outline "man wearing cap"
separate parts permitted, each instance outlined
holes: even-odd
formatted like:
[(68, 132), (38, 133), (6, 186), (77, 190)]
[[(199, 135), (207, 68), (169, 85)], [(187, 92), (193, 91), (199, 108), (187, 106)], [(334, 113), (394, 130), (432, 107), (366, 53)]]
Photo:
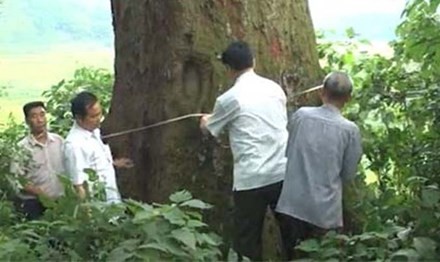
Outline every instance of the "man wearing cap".
[(287, 156), (288, 160), (285, 180), (276, 210), (280, 215), (282, 236), (287, 260), (292, 259), (294, 246), (306, 238), (324, 234), (328, 229), (337, 229), (343, 227), (342, 206), (342, 191), (343, 183), (353, 179), (362, 153), (361, 138), (359, 129), (356, 124), (344, 118), (341, 114), (341, 110), (350, 99), (353, 86), (351, 80), (344, 72), (332, 72), (324, 79), (321, 97), (323, 103), (322, 107), (302, 107), (292, 115), (288, 125), (289, 137), (287, 149)]
[(262, 260), (262, 230), (267, 207), (275, 208), (280, 192), (285, 173), (285, 151), (287, 140), (287, 128), (286, 97), (282, 89), (277, 83), (258, 75), (254, 71), (254, 57), (248, 43), (237, 41), (230, 44), (221, 56), (221, 60), (226, 67), (229, 77), (234, 80), (233, 86), (216, 100), (213, 112), (202, 117), (200, 124), (202, 130), (207, 131), (217, 138), (224, 129), (228, 131), (234, 162), (233, 187), (234, 211), (234, 249), (240, 256), (244, 256), (254, 260)]

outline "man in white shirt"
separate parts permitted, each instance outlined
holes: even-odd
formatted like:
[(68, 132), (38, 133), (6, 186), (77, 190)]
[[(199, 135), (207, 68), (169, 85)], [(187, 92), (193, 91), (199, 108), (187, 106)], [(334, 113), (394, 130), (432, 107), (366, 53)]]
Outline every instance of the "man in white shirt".
[(274, 209), (277, 203), (285, 173), (285, 151), (287, 140), (287, 124), (286, 97), (282, 89), (277, 83), (258, 75), (254, 71), (254, 58), (249, 46), (244, 42), (237, 41), (230, 44), (221, 57), (223, 64), (228, 67), (228, 72), (235, 82), (232, 88), (217, 98), (212, 114), (203, 116), (200, 123), (202, 130), (206, 130), (217, 138), (224, 129), (228, 131), (234, 162), (233, 187), (234, 209), (234, 249), (240, 256), (244, 256), (257, 261), (262, 259), (262, 230), (267, 207)]
[(23, 187), (18, 195), (18, 199), (20, 204), (20, 208), (29, 219), (35, 219), (41, 216), (45, 209), (41, 202), (39, 201), (39, 197), (46, 197), (54, 199), (60, 197), (63, 193), (63, 188), (57, 176), (63, 173), (64, 169), (62, 159), (62, 149), (63, 139), (58, 135), (47, 131), (47, 123), (45, 106), (43, 102), (38, 101), (27, 103), (23, 108), (26, 122), (31, 132), (17, 144), (24, 149), (24, 153), (29, 154), (30, 158), (28, 161), (18, 160), (13, 162), (11, 166), (11, 172), (22, 175), (27, 179), (27, 183)]
[(102, 108), (96, 96), (89, 92), (80, 92), (71, 102), (71, 109), (75, 122), (68, 135), (65, 142), (64, 153), (65, 166), (78, 193), (81, 198), (86, 197), (87, 193), (94, 194), (92, 184), (86, 171), (87, 169), (92, 170), (96, 173), (99, 182), (105, 186), (105, 198), (108, 203), (117, 203), (121, 201), (120, 194), (116, 182), (114, 166), (121, 168), (129, 168), (133, 166), (131, 160), (124, 158), (113, 161), (109, 146), (102, 142), (99, 128), (102, 117)]

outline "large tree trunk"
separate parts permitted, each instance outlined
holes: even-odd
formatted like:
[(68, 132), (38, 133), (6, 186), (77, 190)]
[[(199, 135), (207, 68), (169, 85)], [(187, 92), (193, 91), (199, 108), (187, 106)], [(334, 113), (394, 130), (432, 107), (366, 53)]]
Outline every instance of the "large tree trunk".
[[(293, 92), (319, 83), (321, 76), (317, 55), (315, 38), (307, 1), (299, 0), (112, 0), (112, 7), (116, 49), (115, 66), (116, 79), (110, 113), (103, 126), (104, 132), (108, 133), (150, 124), (170, 118), (190, 113), (211, 111), (216, 97), (230, 86), (223, 67), (216, 57), (232, 39), (243, 39), (254, 47), (257, 64), (257, 72), (283, 84), (291, 102)], [(131, 157), (136, 165), (132, 170), (118, 172), (118, 182), (124, 196), (151, 202), (165, 202), (170, 193), (180, 189), (188, 189), (197, 197), (215, 205), (214, 209), (206, 214), (209, 223), (222, 232), (229, 225), (225, 221), (230, 217), (231, 165), (229, 149), (206, 140), (198, 130), (198, 119), (191, 119), (147, 131), (109, 140), (115, 155)]]

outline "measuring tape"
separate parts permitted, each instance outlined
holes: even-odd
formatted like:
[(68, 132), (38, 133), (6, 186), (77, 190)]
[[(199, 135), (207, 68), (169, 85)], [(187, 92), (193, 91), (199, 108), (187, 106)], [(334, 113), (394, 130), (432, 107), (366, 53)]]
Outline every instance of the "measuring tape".
[[(191, 113), (193, 114), (189, 114), (177, 117), (162, 121), (149, 125), (141, 127), (113, 133), (106, 135), (102, 136), (103, 139), (112, 138), (121, 136), (146, 130), (156, 127), (169, 124), (175, 122), (190, 118), (200, 117), (206, 114), (204, 113)], [(295, 92), (294, 97), (306, 94), (322, 88), (322, 85), (318, 86), (316, 86), (296, 93)]]

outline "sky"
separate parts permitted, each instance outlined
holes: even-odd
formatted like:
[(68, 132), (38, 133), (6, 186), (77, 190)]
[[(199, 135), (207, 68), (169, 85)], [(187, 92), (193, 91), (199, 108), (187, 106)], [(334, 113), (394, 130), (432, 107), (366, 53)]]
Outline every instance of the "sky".
[[(3, 0), (0, 18), (0, 50), (25, 50), (39, 47), (44, 49), (49, 44), (56, 44), (69, 42), (74, 43), (89, 41), (110, 48), (113, 44), (113, 32), (111, 20), (110, 0)], [(332, 36), (327, 33), (327, 38), (334, 39), (342, 38), (344, 30), (352, 26), (361, 37), (369, 40), (373, 43), (385, 44), (395, 38), (394, 31), (400, 20), (400, 16), (405, 6), (406, 0), (308, 0), (315, 29), (330, 30), (336, 30), (336, 34)]]
[(374, 42), (387, 42), (393, 40), (395, 36), (394, 31), (396, 27), (399, 23), (401, 14), (405, 6), (406, 0), (308, 0), (315, 29), (330, 30), (335, 30), (339, 35), (343, 33), (346, 28), (351, 27), (364, 38)]

